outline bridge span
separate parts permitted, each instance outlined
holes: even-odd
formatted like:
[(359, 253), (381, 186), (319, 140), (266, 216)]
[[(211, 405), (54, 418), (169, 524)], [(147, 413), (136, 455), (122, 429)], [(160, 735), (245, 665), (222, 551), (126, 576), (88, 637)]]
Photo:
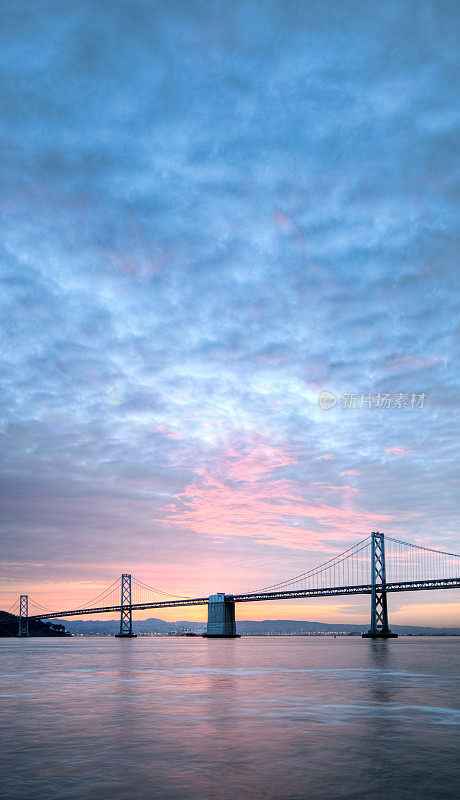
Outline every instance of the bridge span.
[[(367, 638), (393, 638), (397, 635), (391, 631), (388, 624), (387, 593), (460, 588), (460, 555), (437, 550), (401, 541), (378, 532), (373, 533), (346, 551), (315, 568), (275, 585), (243, 593), (221, 593), (200, 597), (180, 597), (167, 595), (126, 573), (105, 591), (81, 608), (58, 611), (51, 611), (30, 600), (28, 595), (21, 595), (18, 602), (19, 636), (27, 636), (29, 620), (63, 618), (104, 613), (120, 612), (120, 630), (118, 636), (122, 638), (134, 638), (132, 611), (204, 605), (208, 606), (207, 638), (236, 638), (235, 603), (269, 601), (331, 596), (371, 595), (371, 624), (368, 632), (362, 635)], [(38, 613), (29, 614), (29, 605), (38, 607)]]

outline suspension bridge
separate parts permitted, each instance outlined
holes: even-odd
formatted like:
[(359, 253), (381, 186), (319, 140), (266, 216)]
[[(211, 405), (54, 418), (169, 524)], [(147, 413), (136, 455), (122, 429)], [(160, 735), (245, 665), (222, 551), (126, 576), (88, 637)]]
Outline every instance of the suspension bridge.
[(382, 639), (397, 637), (390, 629), (388, 619), (387, 594), (394, 592), (421, 591), (460, 588), (460, 555), (405, 542), (378, 532), (371, 532), (365, 539), (315, 568), (274, 585), (238, 594), (219, 593), (201, 597), (186, 597), (168, 594), (146, 584), (129, 573), (125, 573), (103, 592), (79, 608), (56, 611), (44, 608), (26, 594), (21, 595), (9, 611), (18, 615), (18, 636), (27, 636), (29, 620), (43, 620), (115, 612), (120, 613), (120, 628), (117, 636), (121, 638), (134, 638), (132, 613), (140, 610), (205, 605), (209, 608), (206, 636), (212, 638), (236, 638), (235, 604), (245, 602), (270, 601), (329, 596), (370, 595), (371, 601), (370, 628), (362, 637)]

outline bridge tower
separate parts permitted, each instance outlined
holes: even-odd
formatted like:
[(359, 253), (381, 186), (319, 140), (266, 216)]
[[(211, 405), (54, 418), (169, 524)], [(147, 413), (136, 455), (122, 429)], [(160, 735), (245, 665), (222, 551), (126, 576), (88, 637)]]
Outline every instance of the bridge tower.
[(20, 595), (19, 608), (19, 622), (18, 637), (28, 637), (28, 595)]
[(368, 632), (361, 634), (363, 638), (381, 639), (396, 638), (398, 634), (391, 632), (388, 625), (387, 596), (384, 587), (386, 583), (385, 551), (384, 540), (384, 533), (372, 532), (371, 567), (371, 582), (372, 586), (371, 599), (371, 626)]
[(210, 638), (241, 638), (236, 632), (235, 613), (235, 604), (233, 596), (222, 593), (218, 593), (213, 595), (209, 596), (208, 607), (208, 616), (207, 631), (203, 636)]
[(131, 586), (131, 574), (122, 574), (121, 579), (121, 595), (120, 618), (120, 628), (119, 633), (115, 636), (118, 638), (135, 638), (136, 634), (133, 633), (132, 626), (132, 609)]

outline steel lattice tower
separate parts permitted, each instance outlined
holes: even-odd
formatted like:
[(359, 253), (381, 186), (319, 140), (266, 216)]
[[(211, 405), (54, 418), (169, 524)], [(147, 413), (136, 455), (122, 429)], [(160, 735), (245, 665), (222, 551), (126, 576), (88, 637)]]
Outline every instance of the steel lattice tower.
[(363, 638), (376, 638), (380, 639), (393, 638), (397, 638), (397, 634), (391, 632), (388, 623), (387, 600), (387, 594), (385, 588), (386, 580), (384, 533), (372, 532), (371, 551), (371, 582), (372, 586), (371, 599), (371, 627), (367, 633), (362, 634)]
[(28, 595), (20, 595), (19, 612), (19, 625), (18, 636), (24, 637), (28, 636)]
[(137, 635), (133, 633), (132, 626), (132, 608), (131, 585), (131, 574), (122, 574), (121, 579), (121, 584), (120, 629), (118, 634), (115, 635), (119, 638), (133, 638)]

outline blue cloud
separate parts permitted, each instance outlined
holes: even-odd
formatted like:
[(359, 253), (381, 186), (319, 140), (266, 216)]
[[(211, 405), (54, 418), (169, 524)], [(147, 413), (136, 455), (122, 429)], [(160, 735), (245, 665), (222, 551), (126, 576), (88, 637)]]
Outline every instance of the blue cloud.
[[(458, 548), (454, 438), (458, 393), (454, 339), (458, 285), (454, 183), (458, 139), (458, 10), (455, 3), (423, 3), (173, 2), (53, 3), (2, 3), (0, 30), (3, 248), (1, 255), (3, 475), (7, 504), (3, 527), (10, 557), (16, 564), (24, 547), (39, 540), (49, 564), (57, 551), (71, 562), (88, 542), (82, 528), (92, 528), (89, 562), (102, 556), (109, 536), (117, 539), (117, 556), (122, 562), (127, 503), (138, 503), (132, 537), (144, 548), (146, 527), (158, 553), (167, 554), (172, 529), (146, 520), (159, 519), (201, 469), (211, 470), (218, 454), (231, 442), (262, 433), (297, 455), (285, 472), (303, 491), (306, 502), (323, 502), (330, 486), (354, 484), (362, 510), (392, 515), (391, 528), (430, 544)], [(323, 388), (336, 393), (426, 392), (423, 410), (318, 409), (318, 395)], [(182, 530), (198, 557), (211, 546), (204, 536)], [(247, 538), (245, 558), (261, 547)], [(66, 513), (59, 498), (73, 497)], [(402, 447), (407, 458), (385, 452)], [(294, 556), (286, 546), (286, 567)]]

